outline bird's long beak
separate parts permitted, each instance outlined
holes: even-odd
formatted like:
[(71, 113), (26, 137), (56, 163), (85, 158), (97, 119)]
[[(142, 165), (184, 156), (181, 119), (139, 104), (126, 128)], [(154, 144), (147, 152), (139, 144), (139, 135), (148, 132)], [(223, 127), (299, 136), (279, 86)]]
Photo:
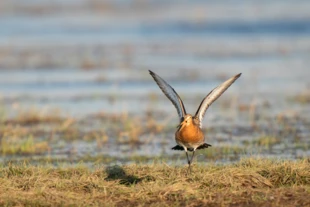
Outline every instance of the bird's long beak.
[(178, 128), (179, 131), (183, 125), (185, 120), (183, 116), (182, 119), (180, 123), (176, 128)]

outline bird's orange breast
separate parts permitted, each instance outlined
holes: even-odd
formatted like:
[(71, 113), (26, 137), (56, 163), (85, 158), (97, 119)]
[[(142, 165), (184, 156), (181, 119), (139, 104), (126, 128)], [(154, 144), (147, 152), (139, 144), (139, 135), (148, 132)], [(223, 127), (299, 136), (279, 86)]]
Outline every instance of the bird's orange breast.
[(183, 127), (175, 133), (175, 138), (182, 142), (183, 143), (197, 143), (202, 142), (204, 141), (204, 137), (203, 133), (199, 127), (193, 124), (192, 124)]

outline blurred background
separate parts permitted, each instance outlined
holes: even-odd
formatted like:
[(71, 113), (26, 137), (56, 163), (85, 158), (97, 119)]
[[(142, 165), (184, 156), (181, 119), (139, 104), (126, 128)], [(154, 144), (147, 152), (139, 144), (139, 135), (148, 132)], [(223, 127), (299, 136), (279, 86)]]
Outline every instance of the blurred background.
[(184, 153), (169, 150), (175, 145), (174, 134), (178, 121), (176, 110), (159, 89), (147, 71), (152, 70), (170, 83), (182, 98), (188, 112), (194, 114), (202, 99), (216, 86), (233, 75), (242, 72), (241, 76), (207, 112), (203, 124), (208, 141), (213, 147), (199, 153), (197, 159), (201, 162), (224, 162), (237, 160), (250, 155), (255, 156), (295, 159), (310, 157), (310, 68), (310, 1), (280, 0), (269, 1), (261, 0), (218, 1), (148, 0), (115, 0), (111, 1), (89, 0), (0, 0), (0, 105), (1, 124), (0, 145), (1, 162), (28, 160), (32, 162), (50, 161), (54, 163), (78, 162), (108, 164), (113, 163), (150, 162), (158, 158), (174, 163), (183, 164)]

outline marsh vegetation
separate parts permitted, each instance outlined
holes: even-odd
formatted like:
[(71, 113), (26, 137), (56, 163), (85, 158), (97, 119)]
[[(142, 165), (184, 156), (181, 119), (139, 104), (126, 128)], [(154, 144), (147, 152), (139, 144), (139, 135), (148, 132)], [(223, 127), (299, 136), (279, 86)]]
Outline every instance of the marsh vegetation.
[[(0, 206), (122, 206), (309, 206), (310, 108), (310, 69), (309, 1), (241, 1), (237, 4), (233, 1), (136, 1), (132, 0), (106, 1), (91, 0), (85, 1), (62, 1), (32, 0), (24, 1), (0, 0), (0, 7), (0, 158)], [(208, 142), (212, 147), (198, 152), (194, 162), (192, 176), (186, 176), (185, 154), (169, 149), (175, 145), (174, 134), (178, 121), (175, 109), (157, 87), (149, 75), (148, 69), (161, 74), (178, 92), (190, 113), (194, 113), (202, 99), (216, 86), (232, 75), (242, 72), (242, 78), (210, 107), (203, 122), (203, 129)]]

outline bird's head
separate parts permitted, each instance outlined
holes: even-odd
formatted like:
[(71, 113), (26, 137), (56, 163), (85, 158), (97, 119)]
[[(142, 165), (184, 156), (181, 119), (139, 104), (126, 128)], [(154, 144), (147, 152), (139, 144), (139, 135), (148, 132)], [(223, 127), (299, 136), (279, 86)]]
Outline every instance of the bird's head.
[(181, 120), (181, 122), (178, 126), (177, 128), (179, 128), (179, 130), (185, 126), (187, 126), (191, 124), (192, 124), (193, 120), (193, 119), (192, 115), (188, 114), (186, 114)]
[(193, 119), (192, 115), (188, 114), (187, 113), (184, 117), (184, 119), (181, 124), (184, 125), (188, 126), (188, 125), (192, 124), (193, 120)]

